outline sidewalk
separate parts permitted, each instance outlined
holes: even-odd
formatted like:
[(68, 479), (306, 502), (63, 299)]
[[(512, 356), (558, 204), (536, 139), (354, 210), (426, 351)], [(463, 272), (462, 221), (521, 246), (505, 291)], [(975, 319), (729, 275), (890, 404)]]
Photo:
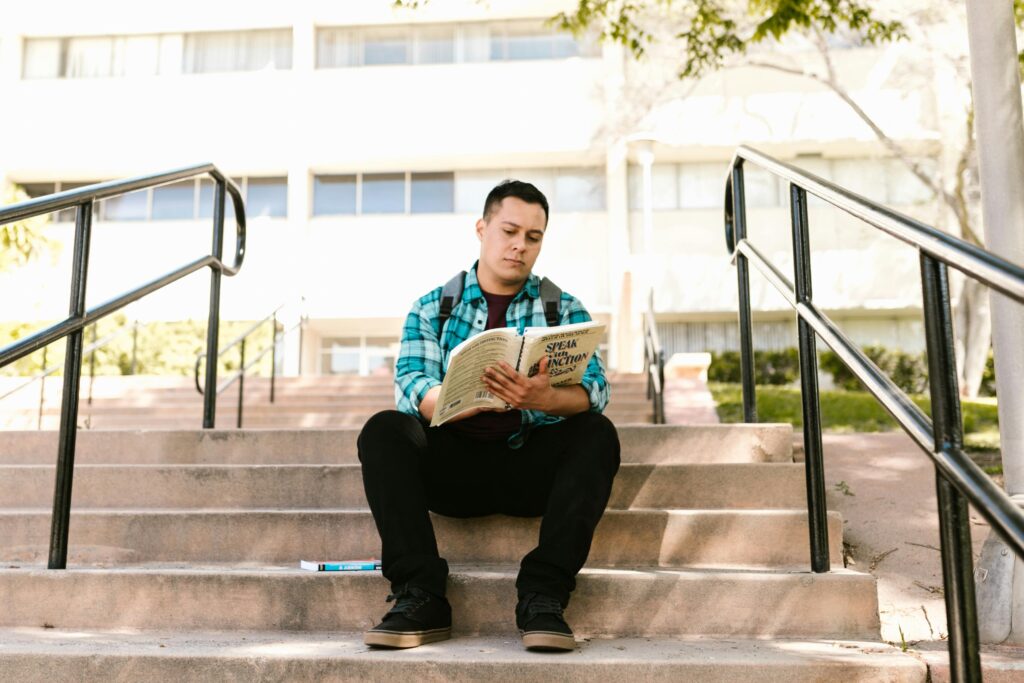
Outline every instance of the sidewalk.
[[(871, 434), (825, 434), (823, 438), (828, 509), (841, 511), (844, 522), (844, 540), (853, 569), (872, 573), (877, 578), (882, 638), (899, 646), (902, 638), (929, 665), (933, 681), (949, 680), (945, 639), (948, 633), (943, 593), (934, 469), (928, 456), (903, 432)], [(1024, 648), (984, 646), (982, 656), (985, 681), (1024, 681)], [(990, 527), (972, 508), (970, 518), (975, 562)]]

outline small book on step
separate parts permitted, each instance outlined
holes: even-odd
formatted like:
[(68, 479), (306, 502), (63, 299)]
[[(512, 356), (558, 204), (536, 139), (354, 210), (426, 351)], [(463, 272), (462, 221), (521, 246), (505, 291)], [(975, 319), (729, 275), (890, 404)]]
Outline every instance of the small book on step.
[(354, 560), (327, 562), (320, 562), (301, 560), (300, 565), (301, 569), (312, 571), (370, 571), (382, 569), (380, 560), (369, 559), (367, 560)]

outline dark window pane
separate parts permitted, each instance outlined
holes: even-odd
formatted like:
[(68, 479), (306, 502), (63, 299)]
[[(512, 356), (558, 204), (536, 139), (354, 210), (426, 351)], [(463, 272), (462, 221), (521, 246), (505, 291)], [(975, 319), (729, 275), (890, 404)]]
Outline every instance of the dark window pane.
[(408, 38), (407, 32), (403, 30), (369, 31), (364, 35), (363, 46), (363, 65), (405, 64), (409, 63)]
[(413, 173), (412, 177), (411, 194), (411, 213), (450, 213), (454, 211), (454, 173)]
[(287, 183), (286, 178), (249, 178), (246, 193), (246, 215), (253, 217), (265, 216), (274, 217), (287, 217)]
[[(198, 218), (212, 218), (214, 206), (215, 189), (214, 182), (208, 179), (200, 179), (200, 189), (198, 213)], [(225, 190), (225, 224), (234, 220), (235, 215), (234, 210), (234, 205), (230, 193)], [(241, 179), (235, 179), (236, 184), (241, 185)]]
[(390, 173), (388, 174), (364, 174), (362, 181), (362, 213), (405, 213), (405, 173)]
[(314, 180), (314, 200), (313, 215), (340, 215), (356, 213), (356, 175), (336, 175), (334, 176), (316, 176)]
[(117, 196), (102, 201), (101, 215), (104, 220), (115, 221), (123, 221), (146, 220), (148, 207), (148, 190), (141, 190), (124, 195)]
[(174, 219), (191, 219), (194, 215), (195, 184), (193, 180), (189, 180), (154, 188), (152, 215), (153, 220)]

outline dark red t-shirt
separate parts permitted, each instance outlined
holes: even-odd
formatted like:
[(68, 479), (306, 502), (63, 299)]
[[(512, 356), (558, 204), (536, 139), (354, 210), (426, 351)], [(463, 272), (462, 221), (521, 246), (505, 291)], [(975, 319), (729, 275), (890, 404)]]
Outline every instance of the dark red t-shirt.
[[(511, 410), (507, 411), (486, 411), (460, 421), (449, 423), (446, 427), (461, 434), (482, 440), (495, 440), (508, 438), (520, 428), (522, 419), (520, 410)], [(502, 295), (489, 293), (481, 290), (487, 302), (488, 314), (486, 329), (505, 327), (507, 309), (515, 295)]]

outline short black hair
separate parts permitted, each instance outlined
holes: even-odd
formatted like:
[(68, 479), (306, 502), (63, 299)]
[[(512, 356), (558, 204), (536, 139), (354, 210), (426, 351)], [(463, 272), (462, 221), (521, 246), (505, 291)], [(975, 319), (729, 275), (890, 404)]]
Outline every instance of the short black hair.
[(506, 197), (515, 197), (527, 203), (540, 205), (544, 212), (546, 227), (549, 216), (549, 205), (545, 196), (537, 187), (530, 183), (513, 179), (506, 179), (501, 182), (490, 191), (485, 201), (483, 219), (487, 221), (491, 214)]

